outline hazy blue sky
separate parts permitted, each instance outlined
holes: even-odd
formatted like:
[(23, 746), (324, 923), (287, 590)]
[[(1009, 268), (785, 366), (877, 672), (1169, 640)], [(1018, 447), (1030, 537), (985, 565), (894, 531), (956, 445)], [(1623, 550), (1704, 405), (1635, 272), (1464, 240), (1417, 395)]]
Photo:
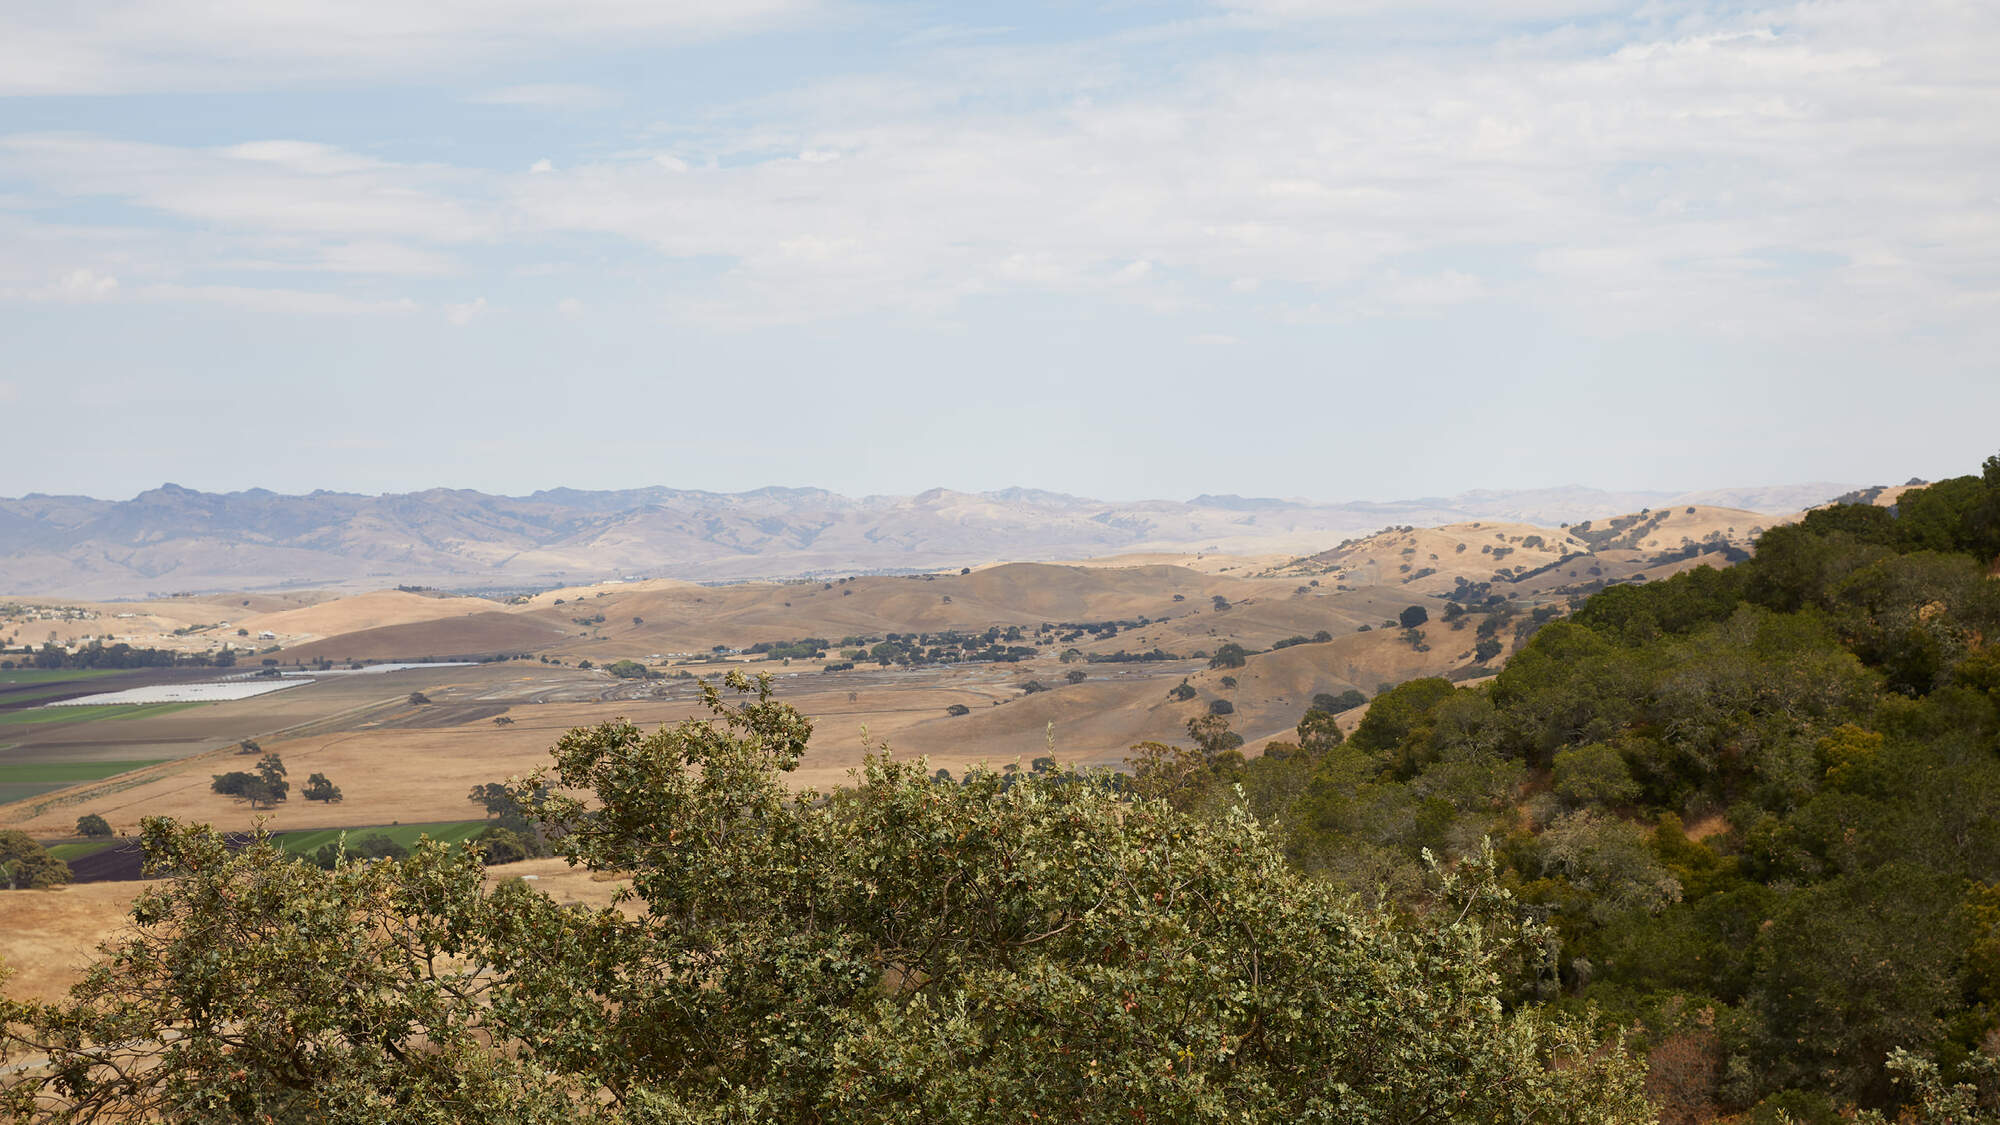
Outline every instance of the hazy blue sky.
[(1027, 485), (1116, 498), (1222, 492), (1346, 499), (1555, 484), (1680, 488), (1823, 479), (1870, 482), (1971, 471), (2000, 439), (2000, 3), (1843, 0), (1778, 5), (1550, 0), (1281, 0), (872, 3), (861, 0), (15, 0), (0, 14), (0, 496), (52, 490), (121, 497), (168, 479), (197, 488), (355, 489), (818, 485), (852, 493)]

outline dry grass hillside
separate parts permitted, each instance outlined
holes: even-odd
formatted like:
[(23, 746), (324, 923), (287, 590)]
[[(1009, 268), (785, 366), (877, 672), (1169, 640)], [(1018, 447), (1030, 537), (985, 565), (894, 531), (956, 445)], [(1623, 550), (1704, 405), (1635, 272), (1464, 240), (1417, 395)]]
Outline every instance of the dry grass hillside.
[(1392, 528), (1277, 567), (1271, 574), (1319, 576), (1339, 589), (1386, 585), (1415, 594), (1480, 601), (1496, 593), (1511, 597), (1556, 597), (1588, 593), (1614, 582), (1657, 579), (1694, 565), (1723, 565), (1746, 556), (1757, 534), (1798, 517), (1794, 515), (1775, 516), (1737, 509), (1691, 505), (1648, 510), (1551, 529), (1527, 524), (1478, 521), (1427, 528)]
[(252, 644), (235, 634), (249, 618), (280, 615), (341, 598), (338, 592), (317, 590), (281, 593), (244, 593), (164, 598), (138, 602), (100, 602), (59, 597), (0, 597), (0, 638), (8, 638), (8, 644), (41, 644), (49, 640), (69, 648), (90, 639), (194, 653), (216, 649), (229, 642), (240, 648)]
[[(5, 992), (10, 999), (38, 1002), (57, 1002), (90, 964), (95, 950), (130, 924), (129, 910), (136, 896), (154, 883), (139, 881), (74, 885), (48, 890), (2, 892), (9, 924), (0, 928), (0, 962), (15, 974), (6, 981)], [(602, 908), (614, 905), (613, 898), (626, 882), (599, 878), (560, 859), (533, 859), (488, 870), (487, 885), (518, 878), (560, 903)], [(637, 906), (624, 903), (619, 908), (636, 912)]]
[(311, 662), (323, 659), (337, 662), (419, 660), (545, 650), (561, 641), (564, 632), (553, 624), (525, 615), (506, 612), (487, 603), (489, 608), (462, 616), (368, 628), (283, 649), (283, 660)]
[[(390, 659), (516, 651), (547, 652), (593, 659), (643, 658), (807, 637), (885, 636), (889, 633), (979, 631), (998, 626), (1190, 616), (1211, 608), (1217, 594), (1228, 600), (1268, 600), (1292, 589), (1288, 583), (1213, 575), (1171, 565), (1111, 568), (1042, 564), (1007, 564), (960, 574), (861, 577), (821, 582), (755, 583), (710, 587), (674, 582), (615, 583), (545, 592), (512, 606), (480, 601), (481, 611), (461, 617), (440, 616), (333, 637), (286, 650), (285, 659)], [(1270, 631), (1289, 627), (1289, 614), (1263, 618)], [(1329, 609), (1326, 620), (1342, 620)]]
[(380, 590), (317, 604), (273, 612), (251, 614), (234, 623), (254, 635), (271, 631), (282, 643), (293, 644), (372, 629), (477, 614), (493, 608), (493, 603), (485, 599), (466, 597), (432, 597), (400, 590)]
[(1390, 529), (1288, 565), (1286, 572), (1324, 575), (1338, 587), (1396, 586), (1417, 594), (1446, 594), (1464, 582), (1484, 582), (1545, 566), (1565, 556), (1588, 552), (1588, 544), (1561, 531), (1551, 531), (1530, 525), (1481, 521), (1426, 529)]
[(1117, 764), (1132, 744), (1144, 740), (1183, 741), (1187, 721), (1207, 713), (1214, 701), (1225, 701), (1234, 709), (1226, 718), (1254, 749), (1274, 737), (1289, 737), (1316, 694), (1357, 689), (1372, 696), (1381, 684), (1477, 671), (1472, 658), (1472, 632), (1456, 633), (1435, 624), (1423, 630), (1430, 649), (1418, 652), (1399, 631), (1374, 631), (1249, 656), (1241, 668), (1209, 669), (1204, 663), (1186, 667), (1185, 679), (1197, 694), (1185, 702), (1171, 697), (1175, 679), (1126, 680), (1101, 665), (1090, 666), (1085, 682), (1021, 697), (959, 718), (939, 718), (910, 729), (903, 740), (930, 750), (947, 731), (959, 741), (987, 750), (996, 761), (1026, 760), (1044, 753), (1052, 735), (1057, 758), (1095, 764)]

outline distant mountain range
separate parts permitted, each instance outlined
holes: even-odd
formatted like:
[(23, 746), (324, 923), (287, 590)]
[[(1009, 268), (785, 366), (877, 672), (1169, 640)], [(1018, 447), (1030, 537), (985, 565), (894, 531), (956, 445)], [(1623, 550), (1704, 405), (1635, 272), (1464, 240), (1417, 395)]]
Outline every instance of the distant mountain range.
[(1402, 501), (1332, 503), (1208, 494), (1185, 501), (1110, 502), (1021, 488), (976, 494), (935, 489), (913, 496), (848, 497), (818, 489), (772, 488), (726, 494), (655, 487), (601, 491), (554, 489), (517, 497), (444, 489), (374, 496), (324, 491), (289, 496), (260, 489), (212, 494), (168, 484), (123, 501), (36, 494), (0, 501), (0, 592), (106, 598), (275, 587), (422, 584), (466, 589), (531, 587), (619, 577), (668, 577), (707, 581), (938, 568), (1001, 561), (1071, 559), (1133, 553), (1307, 554), (1388, 525), (1432, 526), (1478, 518), (1554, 525), (1672, 504), (1706, 504), (1766, 513), (1791, 513), (1849, 491), (1852, 486), (1824, 483), (1698, 493), (1610, 492), (1580, 487), (1467, 493)]

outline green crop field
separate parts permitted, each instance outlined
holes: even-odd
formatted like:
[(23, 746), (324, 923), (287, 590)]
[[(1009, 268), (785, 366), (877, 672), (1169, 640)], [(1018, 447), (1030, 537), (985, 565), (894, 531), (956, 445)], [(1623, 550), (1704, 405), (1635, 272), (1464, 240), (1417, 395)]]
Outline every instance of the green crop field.
[(371, 826), (276, 833), (272, 839), (286, 852), (298, 855), (308, 855), (324, 846), (335, 842), (344, 832), (351, 844), (366, 836), (382, 834), (402, 847), (412, 847), (422, 835), (450, 845), (470, 839), (492, 823), (481, 820), (381, 826)]
[(77, 685), (65, 683), (0, 693), (0, 707), (11, 708), (42, 700), (58, 697), (83, 689), (84, 685)]
[(0, 685), (61, 683), (66, 681), (91, 679), (130, 673), (132, 669), (58, 669), (54, 670), (38, 669), (0, 669)]
[(0, 763), (0, 784), (38, 784), (55, 782), (68, 783), (103, 779), (122, 773), (156, 764), (163, 759), (135, 761), (84, 761), (60, 762)]
[(51, 845), (47, 850), (50, 855), (66, 862), (81, 858), (118, 845), (124, 841), (113, 839)]
[(82, 782), (99, 780), (155, 764), (158, 760), (137, 761), (71, 761), (0, 763), (0, 804), (26, 799)]
[(0, 713), (0, 725), (24, 725), (69, 722), (120, 720), (161, 715), (202, 705), (195, 702), (150, 704), (79, 705), (60, 707), (40, 707)]

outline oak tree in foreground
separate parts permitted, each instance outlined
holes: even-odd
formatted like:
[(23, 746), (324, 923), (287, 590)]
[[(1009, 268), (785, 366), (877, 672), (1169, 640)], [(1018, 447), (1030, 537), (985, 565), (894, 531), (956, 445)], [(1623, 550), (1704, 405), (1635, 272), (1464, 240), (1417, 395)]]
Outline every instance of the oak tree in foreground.
[(561, 906), (517, 880), (487, 893), (476, 853), (425, 842), (405, 859), (301, 864), (264, 840), (234, 852), (212, 831), (153, 819), (143, 833), (161, 882), (141, 894), (130, 930), (61, 1004), (0, 1003), (0, 1105), (21, 1120), (797, 1122), (1224, 1121), (1624, 1123), (1649, 1120), (1637, 1064), (1587, 1024), (1503, 1003), (1503, 972), (1543, 948), (1540, 930), (1513, 922), (1503, 894), (1474, 868), (1440, 872), (1436, 911), (1413, 920), (1365, 910), (1327, 886), (1299, 877), (1248, 815), (1196, 820), (1101, 776), (1060, 770), (938, 779), (920, 763), (871, 756), (851, 787), (824, 794), (784, 786), (812, 731), (805, 717), (732, 673), (740, 704), (706, 691), (716, 719), (647, 732), (622, 721), (572, 731), (556, 745), (552, 770), (515, 788), (572, 863), (629, 877), (636, 911)]

